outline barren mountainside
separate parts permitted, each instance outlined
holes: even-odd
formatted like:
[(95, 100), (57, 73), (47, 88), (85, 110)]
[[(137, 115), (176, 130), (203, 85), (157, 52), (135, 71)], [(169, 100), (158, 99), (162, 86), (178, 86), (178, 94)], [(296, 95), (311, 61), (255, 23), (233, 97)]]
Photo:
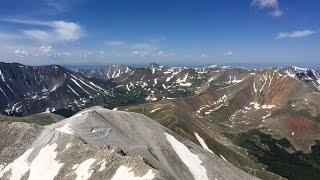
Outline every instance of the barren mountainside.
[(32, 179), (36, 178), (45, 179), (134, 179), (202, 179), (256, 179), (256, 178), (238, 169), (213, 153), (204, 149), (193, 143), (178, 136), (174, 133), (151, 119), (139, 114), (107, 110), (100, 107), (92, 107), (64, 120), (45, 127), (33, 124), (21, 123), (1, 123), (1, 132), (0, 179)]
[[(0, 117), (4, 129), (22, 127), (27, 123), (35, 123), (39, 125), (27, 124), (28, 128), (34, 128), (30, 142), (35, 143), (39, 132), (53, 134), (48, 141), (50, 147), (63, 154), (62, 148), (67, 145), (58, 143), (69, 140), (51, 138), (56, 136), (55, 128), (75, 131), (71, 139), (79, 140), (79, 147), (85, 146), (96, 154), (101, 154), (101, 148), (112, 154), (121, 154), (134, 159), (140, 159), (138, 164), (145, 168), (140, 169), (132, 163), (126, 167), (141, 176), (154, 174), (156, 178), (173, 179), (180, 177), (191, 178), (193, 168), (203, 168), (199, 166), (192, 167), (190, 173), (182, 173), (191, 168), (179, 161), (171, 162), (172, 158), (179, 159), (171, 153), (177, 150), (173, 147), (168, 155), (165, 148), (169, 148), (166, 134), (171, 135), (188, 147), (191, 153), (202, 154), (207, 158), (214, 158), (213, 163), (231, 164), (245, 172), (262, 179), (319, 179), (320, 125), (320, 88), (319, 71), (308, 68), (292, 67), (257, 69), (251, 69), (212, 65), (199, 68), (170, 67), (154, 64), (139, 68), (125, 65), (109, 65), (84, 73), (72, 71), (57, 65), (33, 67), (14, 63), (1, 63), (0, 96), (1, 101), (0, 105), (3, 116)], [(86, 108), (99, 105), (111, 109), (140, 113), (149, 116), (151, 120), (136, 114), (127, 114), (123, 112), (116, 112), (95, 108), (88, 109), (60, 122), (62, 118), (48, 113), (53, 113), (68, 117)], [(147, 120), (147, 124), (134, 123), (129, 126), (114, 127), (115, 124), (122, 122), (123, 118)], [(199, 157), (207, 173), (208, 179), (212, 179), (217, 173), (210, 163)], [(105, 121), (104, 117), (115, 113), (120, 122), (100, 123)], [(115, 166), (108, 170), (107, 179), (116, 173)], [(102, 160), (100, 156), (92, 164), (97, 167)], [(70, 169), (68, 163), (63, 160), (64, 154), (60, 162)], [(120, 162), (124, 162), (123, 157), (116, 155)], [(94, 171), (91, 177), (101, 177)], [(222, 178), (228, 179), (226, 174), (220, 174)], [(176, 165), (180, 170), (172, 171)], [(39, 150), (45, 147), (36, 145)], [(23, 118), (13, 117), (31, 115)], [(147, 128), (154, 129), (151, 134)], [(161, 124), (154, 125), (153, 120)], [(150, 147), (160, 147), (164, 149), (156, 149)], [(58, 147), (51, 146), (54, 142)], [(107, 148), (101, 144), (108, 144)], [(82, 159), (76, 162), (81, 164)], [(76, 124), (83, 122), (81, 126)], [(101, 111), (105, 114), (96, 113)]]
[(316, 179), (320, 176), (318, 166), (320, 161), (310, 158), (318, 155), (319, 149), (320, 128), (319, 119), (319, 92), (314, 83), (310, 84), (311, 80), (302, 79), (283, 73), (278, 68), (248, 73), (245, 78), (240, 81), (218, 88), (212, 88), (215, 84), (210, 83), (208, 89), (197, 95), (133, 106), (122, 107), (119, 109), (143, 113), (196, 143), (200, 143), (194, 133), (195, 131), (205, 137), (212, 151), (223, 155), (226, 159), (242, 169), (263, 179), (279, 179), (273, 173), (291, 179), (305, 177), (310, 173), (309, 179)]

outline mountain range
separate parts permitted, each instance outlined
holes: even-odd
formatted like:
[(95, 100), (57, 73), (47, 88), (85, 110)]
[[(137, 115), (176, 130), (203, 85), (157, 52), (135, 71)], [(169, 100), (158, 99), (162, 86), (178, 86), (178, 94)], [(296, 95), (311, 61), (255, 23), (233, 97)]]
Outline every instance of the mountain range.
[[(3, 140), (0, 159), (0, 164), (4, 164), (0, 170), (0, 177), (21, 177), (26, 178), (39, 173), (39, 169), (34, 170), (33, 163), (42, 160), (41, 153), (51, 153), (56, 160), (54, 172), (50, 172), (51, 177), (81, 177), (76, 173), (78, 168), (87, 168), (79, 173), (86, 171), (85, 175), (95, 179), (110, 179), (116, 176), (118, 171), (131, 176), (138, 174), (140, 177), (162, 179), (237, 179), (248, 179), (256, 177), (263, 179), (320, 179), (320, 72), (311, 68), (287, 67), (260, 69), (251, 69), (214, 65), (197, 68), (177, 67), (170, 67), (154, 64), (139, 68), (127, 65), (107, 65), (97, 69), (83, 72), (73, 71), (57, 65), (31, 67), (16, 63), (0, 63), (0, 106), (3, 135)], [(84, 153), (87, 160), (77, 156), (72, 161), (68, 159), (68, 153), (75, 154)], [(28, 165), (15, 170), (16, 161), (28, 160)], [(185, 162), (182, 154), (187, 155), (195, 162)], [(10, 156), (6, 157), (3, 153), (13, 151)], [(15, 173), (23, 169), (25, 173), (21, 175)], [(14, 151), (16, 147), (21, 144), (21, 148)], [(25, 136), (16, 133), (25, 132)], [(103, 108), (114, 109), (112, 112)], [(14, 135), (7, 137), (11, 131)], [(107, 171), (104, 175), (98, 172)], [(106, 169), (99, 171), (104, 165)]]

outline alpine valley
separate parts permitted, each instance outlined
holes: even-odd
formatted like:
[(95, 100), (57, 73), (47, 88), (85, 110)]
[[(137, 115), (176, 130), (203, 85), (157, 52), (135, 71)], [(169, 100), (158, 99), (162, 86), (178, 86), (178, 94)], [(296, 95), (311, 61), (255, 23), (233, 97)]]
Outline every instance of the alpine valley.
[(253, 69), (214, 65), (196, 68), (182, 67), (169, 67), (151, 63), (145, 67), (135, 67), (127, 65), (107, 65), (88, 71), (75, 71), (58, 65), (38, 66), (28, 66), (17, 63), (0, 63), (0, 152), (0, 179), (78, 179), (194, 179), (198, 180), (217, 179), (320, 179), (320, 71), (316, 69), (296, 67), (286, 67), (259, 69)]

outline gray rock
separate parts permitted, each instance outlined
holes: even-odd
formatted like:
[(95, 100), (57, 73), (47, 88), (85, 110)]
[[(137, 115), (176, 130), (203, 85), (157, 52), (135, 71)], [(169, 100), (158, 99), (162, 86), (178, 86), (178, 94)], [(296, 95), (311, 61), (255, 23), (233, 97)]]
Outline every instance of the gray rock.
[(238, 169), (221, 158), (212, 153), (207, 151), (195, 144), (178, 136), (174, 133), (146, 116), (140, 114), (108, 110), (101, 107), (93, 107), (80, 112), (74, 116), (53, 124), (44, 127), (42, 131), (40, 126), (23, 123), (14, 124), (2, 123), (0, 128), (6, 132), (19, 130), (21, 124), (25, 125), (22, 132), (31, 131), (30, 137), (13, 136), (9, 138), (18, 142), (23, 141), (27, 143), (21, 145), (14, 154), (14, 158), (5, 158), (8, 151), (3, 151), (8, 147), (14, 147), (8, 142), (3, 142), (0, 155), (0, 179), (12, 179), (12, 177), (26, 179), (30, 178), (49, 179), (132, 179), (139, 177), (143, 179), (219, 179), (256, 179), (256, 178)]

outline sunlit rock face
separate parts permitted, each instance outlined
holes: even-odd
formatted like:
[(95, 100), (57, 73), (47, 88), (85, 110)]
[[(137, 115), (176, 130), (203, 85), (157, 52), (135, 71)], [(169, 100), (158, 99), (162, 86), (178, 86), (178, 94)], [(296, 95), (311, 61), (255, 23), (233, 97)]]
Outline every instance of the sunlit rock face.
[(1, 123), (1, 128), (5, 133), (12, 134), (2, 141), (0, 160), (0, 179), (6, 179), (115, 179), (228, 179), (255, 179), (254, 177), (238, 169), (216, 155), (189, 141), (182, 138), (166, 128), (147, 117), (140, 114), (108, 110), (101, 107), (93, 107), (82, 111), (71, 117), (44, 127), (38, 125), (19, 122), (15, 123)]

